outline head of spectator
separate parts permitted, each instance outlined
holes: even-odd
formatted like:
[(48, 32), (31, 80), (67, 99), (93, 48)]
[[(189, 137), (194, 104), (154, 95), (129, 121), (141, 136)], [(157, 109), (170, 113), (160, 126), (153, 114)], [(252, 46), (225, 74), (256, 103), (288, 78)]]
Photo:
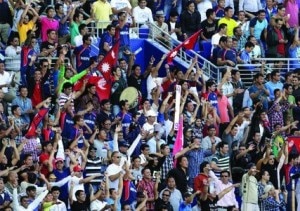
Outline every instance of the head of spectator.
[(257, 172), (258, 172), (256, 168), (256, 164), (254, 163), (249, 163), (247, 167), (247, 169), (249, 169), (248, 173), (250, 177), (251, 176), (256, 176)]
[(136, 156), (132, 157), (132, 168), (135, 169), (140, 169), (141, 165), (141, 158), (139, 156)]
[(167, 178), (166, 184), (167, 182), (167, 188), (172, 191), (176, 188), (176, 182), (174, 177), (170, 176)]
[(273, 70), (271, 73), (271, 78), (272, 82), (276, 83), (280, 81), (280, 76), (281, 78), (280, 71), (278, 70)]
[(274, 7), (274, 0), (266, 0), (266, 8), (271, 9)]
[(222, 142), (218, 143), (217, 147), (219, 148), (219, 153), (222, 155), (227, 155), (229, 151), (229, 146), (227, 142), (221, 141)]
[(243, 34), (243, 32), (240, 26), (238, 26), (234, 28), (233, 31), (234, 36), (238, 38), (242, 36)]
[(57, 176), (56, 178), (55, 174), (51, 173), (50, 175), (49, 173), (48, 180), (50, 182), (56, 182)]
[(79, 128), (83, 127), (85, 123), (84, 124), (84, 120), (83, 116), (79, 115), (75, 115), (73, 118), (74, 126), (78, 128)]
[(288, 162), (291, 166), (295, 166), (298, 162), (298, 157), (300, 157), (296, 154), (289, 154), (288, 157)]
[(60, 16), (64, 15), (64, 11), (63, 4), (59, 3), (56, 3), (55, 6), (55, 10), (56, 14)]
[(249, 41), (253, 43), (255, 45), (257, 45), (257, 42), (256, 38), (252, 35), (250, 35), (247, 39), (247, 41)]
[(7, 182), (11, 184), (9, 185), (15, 186), (19, 184), (18, 181), (19, 177), (18, 179), (18, 174), (14, 171), (10, 171), (8, 174), (7, 178), (8, 180)]
[(269, 197), (275, 197), (276, 196), (276, 192), (275, 189), (273, 185), (266, 185), (264, 188), (264, 194), (265, 194)]
[(183, 134), (184, 132), (184, 139), (189, 145), (190, 143), (188, 142), (191, 142), (192, 135), (193, 129), (190, 127), (184, 127)]
[(264, 75), (260, 73), (256, 73), (258, 74), (254, 75), (254, 80), (255, 84), (257, 84), (259, 86), (263, 85), (264, 81)]
[(177, 11), (175, 10), (174, 10), (170, 12), (170, 16), (169, 21), (172, 23), (176, 23), (178, 20), (179, 15)]
[(19, 118), (21, 115), (21, 109), (18, 105), (14, 105), (11, 107), (11, 111), (13, 115), (15, 118)]
[(211, 125), (207, 127), (207, 133), (209, 137), (214, 137), (216, 134), (216, 127), (213, 125)]
[(160, 149), (161, 153), (163, 156), (167, 156), (170, 155), (170, 147), (166, 144), (161, 144)]
[(83, 21), (83, 14), (77, 10), (76, 11), (73, 17), (73, 21), (79, 24)]
[(225, 35), (227, 31), (227, 24), (223, 23), (221, 23), (218, 27), (218, 33), (222, 35)]
[(116, 29), (115, 26), (114, 26), (111, 24), (109, 24), (106, 29), (106, 30), (110, 36), (115, 36)]
[(107, 139), (107, 134), (104, 128), (100, 128), (99, 131), (98, 135), (97, 136), (98, 140), (102, 141), (106, 141)]
[(300, 130), (297, 128), (292, 128), (290, 132), (290, 135), (293, 136), (300, 136)]
[(226, 19), (231, 19), (233, 17), (234, 11), (233, 13), (233, 8), (229, 6), (227, 6), (227, 8), (226, 6), (224, 10), (225, 16)]
[(275, 29), (280, 30), (282, 27), (283, 23), (283, 19), (279, 18), (277, 18), (275, 19), (275, 23), (274, 27)]
[(103, 121), (102, 125), (101, 125), (105, 132), (110, 132), (112, 125), (112, 123), (110, 119), (107, 119), (103, 120)]
[(121, 59), (118, 59), (118, 64), (120, 69), (123, 70), (127, 71), (128, 65), (127, 61), (123, 58), (119, 58)]
[(294, 73), (295, 72), (289, 71), (291, 72), (287, 72), (285, 75), (285, 83), (289, 84), (293, 84), (293, 80), (295, 76), (296, 77)]
[(187, 170), (188, 166), (188, 160), (186, 156), (180, 156), (177, 158), (176, 167), (176, 168), (181, 169)]
[(111, 104), (109, 100), (110, 99), (103, 99), (105, 100), (101, 100), (100, 103), (101, 110), (105, 112), (109, 112), (110, 114), (111, 110)]
[(278, 4), (277, 7), (277, 15), (282, 18), (286, 15), (286, 9), (285, 5), (281, 4)]
[(84, 203), (86, 199), (86, 195), (84, 191), (82, 190), (77, 190), (75, 193), (76, 200), (80, 203)]
[(20, 205), (26, 209), (27, 209), (30, 203), (29, 198), (27, 195), (25, 196), (21, 196), (20, 201)]
[(90, 46), (92, 42), (92, 39), (90, 34), (85, 34), (85, 36), (84, 34), (82, 38), (83, 44), (83, 45), (88, 46)]
[(28, 46), (30, 48), (34, 48), (37, 42), (37, 38), (33, 35), (31, 35), (30, 32), (26, 39), (24, 43), (24, 46)]
[(83, 24), (80, 24), (78, 28), (80, 35), (84, 36), (84, 35), (88, 34), (88, 29), (87, 25), (82, 23)]
[(46, 59), (41, 59), (39, 62), (39, 66), (42, 73), (46, 73), (49, 68), (49, 61)]
[(10, 37), (8, 41), (8, 45), (10, 45), (16, 48), (16, 47), (20, 45), (19, 38), (18, 36), (14, 36)]
[(234, 49), (232, 50), (237, 51), (238, 46), (238, 42), (237, 38), (233, 37), (232, 38), (232, 45), (231, 49)]
[(130, 106), (128, 100), (121, 100), (119, 103), (120, 109), (121, 107), (122, 112), (126, 112), (126, 113), (130, 110)]
[(254, 143), (254, 144), (258, 145), (260, 143), (261, 139), (261, 135), (259, 131), (255, 131), (252, 137), (252, 139)]
[(116, 67), (112, 69), (112, 73), (114, 77), (115, 80), (119, 80), (121, 78), (122, 74), (120, 67), (116, 66), (118, 67)]
[(217, 1), (218, 7), (219, 7), (224, 9), (225, 7), (225, 0), (219, 0)]
[(57, 38), (57, 34), (56, 30), (52, 29), (48, 29), (47, 32), (48, 42), (52, 42), (50, 43), (55, 42), (56, 42)]
[(195, 108), (195, 107), (192, 101), (187, 101), (185, 105), (185, 111), (190, 112), (188, 113), (193, 113)]
[(119, 165), (120, 164), (121, 156), (119, 152), (120, 151), (114, 151), (111, 156), (111, 162), (114, 164)]
[(46, 142), (45, 141), (42, 145), (42, 148), (44, 152), (50, 154), (52, 152), (53, 148), (53, 143), (50, 141)]
[(226, 42), (225, 40), (224, 45), (225, 49), (231, 49), (233, 46), (233, 39), (232, 38), (227, 36), (226, 38)]
[(53, 201), (57, 201), (59, 197), (60, 193), (60, 188), (58, 186), (54, 186), (51, 188), (51, 192), (53, 196)]
[(141, 145), (140, 149), (142, 154), (146, 157), (150, 156), (149, 155), (150, 148), (149, 145), (144, 143), (144, 144)]
[(208, 175), (210, 170), (211, 170), (209, 162), (205, 161), (203, 161), (200, 165), (200, 173), (202, 173)]
[(147, 1), (145, 0), (138, 0), (138, 5), (141, 9), (145, 9), (147, 5)]
[(214, 10), (212, 9), (208, 9), (207, 8), (206, 13), (207, 20), (214, 21), (216, 18), (216, 14)]
[(143, 178), (144, 180), (151, 181), (152, 179), (151, 171), (149, 167), (145, 167), (143, 168), (141, 174), (142, 172)]
[(69, 82), (65, 82), (67, 83), (64, 83), (63, 88), (63, 93), (68, 96), (70, 96), (72, 92), (73, 88), (73, 84)]
[(195, 7), (196, 9), (195, 2), (193, 1), (188, 1), (186, 4), (186, 9), (190, 14), (191, 12), (191, 14), (195, 12)]
[(178, 84), (179, 85), (181, 86), (182, 91), (187, 91), (189, 88), (189, 84), (187, 80), (180, 80)]
[(95, 160), (97, 157), (97, 153), (96, 155), (97, 150), (98, 149), (94, 147), (90, 147), (89, 150), (88, 158), (92, 160)]
[(129, 147), (130, 145), (125, 141), (123, 140), (119, 142), (119, 149), (120, 153), (125, 154), (126, 156)]
[(241, 77), (240, 76), (240, 71), (237, 69), (232, 69), (231, 72), (231, 78), (233, 82), (237, 82), (240, 81)]
[(170, 68), (170, 72), (174, 74), (174, 78), (179, 81), (183, 80), (184, 79), (184, 75), (182, 71), (179, 67), (175, 66), (171, 66)]
[(166, 189), (164, 190), (163, 190), (162, 194), (162, 198), (163, 202), (167, 203), (168, 202), (169, 202), (171, 194), (171, 191), (167, 189)]
[(216, 91), (216, 84), (214, 80), (208, 80), (206, 84), (206, 87), (208, 92), (212, 92)]
[(228, 184), (230, 177), (230, 172), (227, 170), (223, 170), (222, 172), (221, 170), (220, 177), (223, 184)]
[(163, 11), (161, 10), (157, 11), (156, 10), (155, 17), (157, 22), (160, 26), (163, 22), (164, 24), (165, 19), (165, 15)]
[(119, 21), (123, 22), (127, 20), (127, 13), (124, 11), (122, 11), (118, 13), (117, 16)]
[(238, 21), (242, 22), (243, 23), (246, 19), (245, 11), (242, 10), (238, 12)]
[(260, 9), (257, 13), (257, 18), (259, 22), (263, 22), (261, 21), (265, 20), (266, 16), (266, 12), (263, 8), (261, 11)]
[(250, 53), (254, 48), (255, 47), (253, 43), (248, 41), (248, 42), (245, 43), (245, 51), (248, 53)]
[(19, 88), (20, 97), (22, 98), (26, 98), (28, 95), (28, 90), (26, 86), (22, 85), (20, 85)]
[(193, 194), (190, 192), (186, 192), (183, 194), (183, 198), (186, 204), (191, 204), (193, 200)]
[(133, 76), (136, 76), (134, 77), (139, 78), (141, 75), (141, 66), (137, 64), (134, 64), (132, 67)]
[(270, 175), (268, 171), (264, 169), (262, 169), (260, 173), (261, 176), (261, 180), (260, 180), (263, 184), (267, 184), (270, 180)]
[(146, 115), (147, 119), (147, 122), (151, 125), (152, 125), (156, 122), (157, 112), (155, 112), (155, 111), (151, 109), (147, 111)]
[(50, 19), (54, 18), (55, 14), (55, 11), (53, 6), (48, 6), (45, 11), (47, 18), (51, 18)]
[(31, 199), (35, 199), (37, 193), (36, 190), (37, 190), (35, 186), (30, 185), (31, 186), (29, 186), (26, 188), (26, 192), (27, 196)]
[(286, 95), (286, 96), (291, 95), (292, 95), (293, 91), (293, 87), (292, 84), (288, 83), (285, 83), (283, 87), (284, 91)]

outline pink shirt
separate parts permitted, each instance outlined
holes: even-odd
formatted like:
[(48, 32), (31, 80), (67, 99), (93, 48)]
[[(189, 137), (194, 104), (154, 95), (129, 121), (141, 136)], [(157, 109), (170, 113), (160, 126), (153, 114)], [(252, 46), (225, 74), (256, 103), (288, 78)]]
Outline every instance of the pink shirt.
[(227, 97), (224, 94), (220, 99), (218, 96), (218, 104), (220, 121), (221, 123), (225, 123), (230, 122), (229, 114), (228, 113), (228, 106), (229, 102)]
[(286, 9), (286, 14), (289, 14), (290, 16), (289, 20), (288, 21), (288, 25), (289, 23), (290, 27), (294, 27), (299, 25), (298, 16), (298, 12), (299, 10), (298, 5), (296, 0), (288, 0), (286, 3), (285, 7)]
[[(234, 190), (235, 190), (233, 187), (233, 189), (222, 197), (217, 203), (217, 205), (222, 207), (235, 206), (235, 208), (238, 208), (239, 206), (237, 201), (235, 197)], [(222, 181), (218, 180), (216, 182), (216, 193), (218, 194), (223, 190), (233, 185), (229, 182), (226, 184), (225, 185)]]
[(47, 35), (47, 30), (52, 29), (56, 30), (57, 32), (59, 28), (59, 22), (57, 20), (53, 19), (49, 19), (46, 17), (41, 17), (40, 21), (41, 23), (41, 38), (44, 43), (45, 40), (46, 42), (48, 38)]

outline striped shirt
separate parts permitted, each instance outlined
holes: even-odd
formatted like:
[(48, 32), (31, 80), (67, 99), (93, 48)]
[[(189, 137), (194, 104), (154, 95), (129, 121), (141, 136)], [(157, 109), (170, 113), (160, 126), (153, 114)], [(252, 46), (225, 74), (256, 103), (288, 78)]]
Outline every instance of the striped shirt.
[(101, 173), (103, 175), (98, 177), (97, 177), (92, 180), (91, 183), (93, 185), (99, 185), (102, 181), (104, 177), (105, 176), (103, 176), (106, 169), (104, 164), (103, 163), (104, 159), (101, 157), (102, 158), (97, 157), (93, 159), (90, 157), (88, 157), (85, 170), (86, 176), (87, 177), (91, 176), (97, 173)]
[[(72, 96), (68, 96), (64, 93), (61, 93), (59, 97), (59, 104), (60, 108), (63, 108), (65, 104), (71, 97)], [(74, 111), (75, 110), (74, 105), (74, 100), (72, 100), (70, 105), (72, 106), (72, 110)]]
[[(228, 154), (224, 155), (220, 154), (222, 153), (217, 152), (213, 158), (212, 157), (212, 162), (215, 162), (218, 168), (220, 168), (222, 170), (229, 170), (230, 166), (230, 156)], [(220, 179), (220, 171), (214, 171), (215, 175)]]

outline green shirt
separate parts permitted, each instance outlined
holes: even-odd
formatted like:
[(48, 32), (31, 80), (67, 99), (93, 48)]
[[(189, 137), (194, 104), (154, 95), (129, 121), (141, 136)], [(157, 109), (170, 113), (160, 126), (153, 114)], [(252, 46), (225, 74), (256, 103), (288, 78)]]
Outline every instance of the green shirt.
[(58, 94), (60, 94), (62, 90), (63, 86), (66, 82), (68, 82), (72, 84), (76, 83), (79, 80), (88, 73), (88, 70), (85, 70), (81, 72), (76, 74), (69, 79), (67, 79), (64, 77), (65, 73), (65, 65), (61, 65), (60, 68), (59, 74), (58, 78), (59, 84)]

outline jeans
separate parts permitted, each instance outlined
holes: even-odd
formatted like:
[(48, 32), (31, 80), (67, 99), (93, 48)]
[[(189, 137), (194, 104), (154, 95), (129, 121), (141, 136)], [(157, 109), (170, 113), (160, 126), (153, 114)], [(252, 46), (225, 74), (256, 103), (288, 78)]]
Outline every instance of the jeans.
[(182, 0), (177, 0), (175, 8), (172, 4), (173, 0), (165, 0), (164, 7), (164, 13), (166, 20), (168, 20), (170, 15), (171, 10), (177, 9), (176, 10), (179, 15), (180, 15), (182, 11)]

